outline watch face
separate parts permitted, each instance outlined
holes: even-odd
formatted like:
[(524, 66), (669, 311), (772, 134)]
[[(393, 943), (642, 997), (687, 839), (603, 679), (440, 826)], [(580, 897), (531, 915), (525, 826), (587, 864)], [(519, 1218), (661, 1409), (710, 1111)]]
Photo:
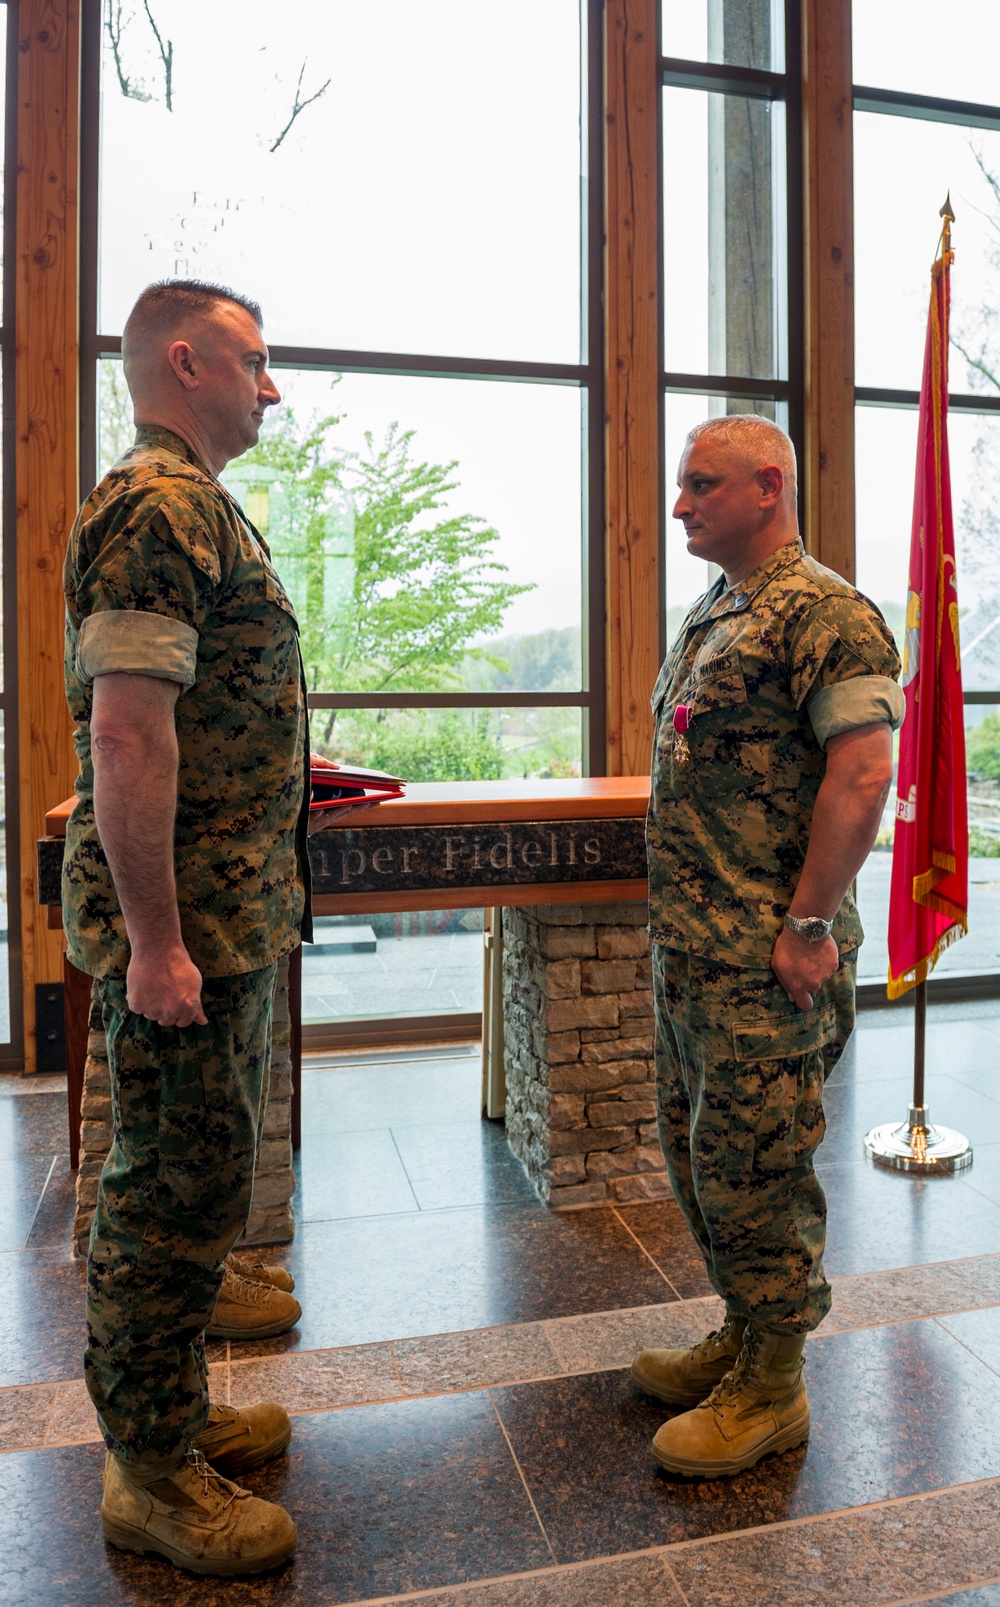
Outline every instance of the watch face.
[(809, 942), (818, 942), (828, 936), (833, 925), (818, 917), (810, 918), (794, 918), (794, 925), (792, 929)]

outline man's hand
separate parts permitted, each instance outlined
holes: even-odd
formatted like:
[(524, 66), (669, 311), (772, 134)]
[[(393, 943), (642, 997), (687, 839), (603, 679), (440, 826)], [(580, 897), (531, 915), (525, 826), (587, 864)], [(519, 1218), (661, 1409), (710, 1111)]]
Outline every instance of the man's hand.
[[(328, 811), (322, 810), (310, 810), (308, 829), (309, 836), (328, 828), (336, 822), (348, 817), (378, 807), (380, 800), (374, 799), (349, 807), (338, 805)], [(324, 769), (339, 770), (341, 766), (323, 756), (312, 753), (310, 757), (310, 768), (315, 769)]]
[(133, 953), (128, 968), (126, 982), (128, 1007), (134, 1013), (155, 1021), (161, 1026), (185, 1028), (193, 1024), (206, 1025), (207, 1020), (201, 1005), (202, 976), (183, 946), (179, 945), (140, 955)]
[(833, 938), (829, 937), (818, 943), (810, 943), (787, 928), (781, 929), (772, 954), (771, 966), (790, 1000), (805, 1012), (812, 1009), (816, 992), (839, 968), (839, 950)]

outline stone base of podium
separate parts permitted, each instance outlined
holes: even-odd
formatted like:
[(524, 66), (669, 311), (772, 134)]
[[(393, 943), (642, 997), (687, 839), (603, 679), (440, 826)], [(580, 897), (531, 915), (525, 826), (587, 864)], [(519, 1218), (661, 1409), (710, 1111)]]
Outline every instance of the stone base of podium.
[[(288, 998), (288, 961), (279, 966), (274, 1005), (270, 1084), (250, 1215), (241, 1243), (263, 1245), (290, 1242), (294, 1235), (292, 1150), (291, 1145), (291, 1028)], [(80, 1165), (77, 1176), (73, 1247), (76, 1254), (85, 1256), (97, 1194), (98, 1179), (112, 1139), (111, 1088), (104, 1031), (99, 1012), (92, 1007), (81, 1113)]]
[(508, 1141), (543, 1200), (556, 1209), (667, 1198), (671, 1191), (657, 1137), (653, 1061), (653, 1007), (646, 903), (504, 907), (503, 923), (504, 1054), (506, 1081), (506, 1125)]

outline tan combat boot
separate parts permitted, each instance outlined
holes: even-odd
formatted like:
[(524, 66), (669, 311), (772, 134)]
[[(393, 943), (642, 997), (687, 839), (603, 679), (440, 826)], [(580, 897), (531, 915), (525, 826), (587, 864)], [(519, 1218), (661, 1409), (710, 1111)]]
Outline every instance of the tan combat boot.
[(287, 1293), (293, 1293), (295, 1286), (294, 1277), (281, 1265), (274, 1263), (266, 1263), (262, 1260), (240, 1255), (232, 1251), (226, 1258), (225, 1266), (236, 1275), (248, 1280), (268, 1284)]
[(233, 1340), (266, 1338), (281, 1334), (295, 1325), (301, 1315), (301, 1307), (293, 1295), (269, 1285), (241, 1277), (225, 1266), (222, 1285), (211, 1322), (205, 1331), (207, 1337)]
[(805, 1334), (780, 1336), (757, 1327), (751, 1321), (747, 1326), (743, 1347), (735, 1366), (699, 1406), (665, 1422), (652, 1442), (652, 1455), (661, 1466), (672, 1472), (708, 1478), (731, 1476), (754, 1465), (764, 1455), (791, 1449), (803, 1443), (809, 1435), (810, 1413), (802, 1375)]
[(735, 1363), (743, 1343), (746, 1319), (727, 1312), (723, 1327), (712, 1332), (690, 1349), (647, 1349), (636, 1357), (631, 1368), (631, 1380), (644, 1392), (668, 1404), (691, 1407), (705, 1399)]
[(281, 1453), (289, 1444), (292, 1430), (289, 1417), (281, 1406), (272, 1402), (263, 1402), (239, 1409), (226, 1405), (210, 1405), (208, 1424), (195, 1440), (194, 1446), (216, 1470), (228, 1478), (238, 1477), (263, 1465)]
[(284, 1508), (256, 1497), (218, 1474), (198, 1451), (192, 1450), (178, 1470), (147, 1485), (130, 1476), (128, 1468), (108, 1452), (105, 1465), (101, 1519), (104, 1536), (115, 1547), (142, 1555), (158, 1555), (195, 1574), (237, 1578), (277, 1567), (293, 1554), (298, 1539), (294, 1522)]

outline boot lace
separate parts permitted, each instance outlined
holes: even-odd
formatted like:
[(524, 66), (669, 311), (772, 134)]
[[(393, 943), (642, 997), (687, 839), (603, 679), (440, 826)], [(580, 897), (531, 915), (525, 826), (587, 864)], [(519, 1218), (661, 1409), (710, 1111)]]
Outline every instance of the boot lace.
[(222, 1500), (224, 1510), (230, 1506), (237, 1498), (249, 1498), (249, 1492), (217, 1472), (202, 1453), (192, 1447), (187, 1454), (186, 1463), (191, 1472), (201, 1481), (203, 1499)]
[(738, 1396), (752, 1375), (762, 1335), (749, 1323), (746, 1329), (742, 1346), (733, 1366), (715, 1386), (710, 1395), (701, 1403), (703, 1407), (724, 1408)]
[[(268, 1272), (267, 1264), (262, 1260), (245, 1257), (231, 1252), (227, 1260), (231, 1272), (238, 1276), (249, 1277), (255, 1281)], [(255, 1280), (253, 1275), (257, 1275)]]
[(270, 1285), (245, 1278), (227, 1266), (222, 1293), (227, 1298), (244, 1305), (260, 1305), (272, 1298), (275, 1292)]

